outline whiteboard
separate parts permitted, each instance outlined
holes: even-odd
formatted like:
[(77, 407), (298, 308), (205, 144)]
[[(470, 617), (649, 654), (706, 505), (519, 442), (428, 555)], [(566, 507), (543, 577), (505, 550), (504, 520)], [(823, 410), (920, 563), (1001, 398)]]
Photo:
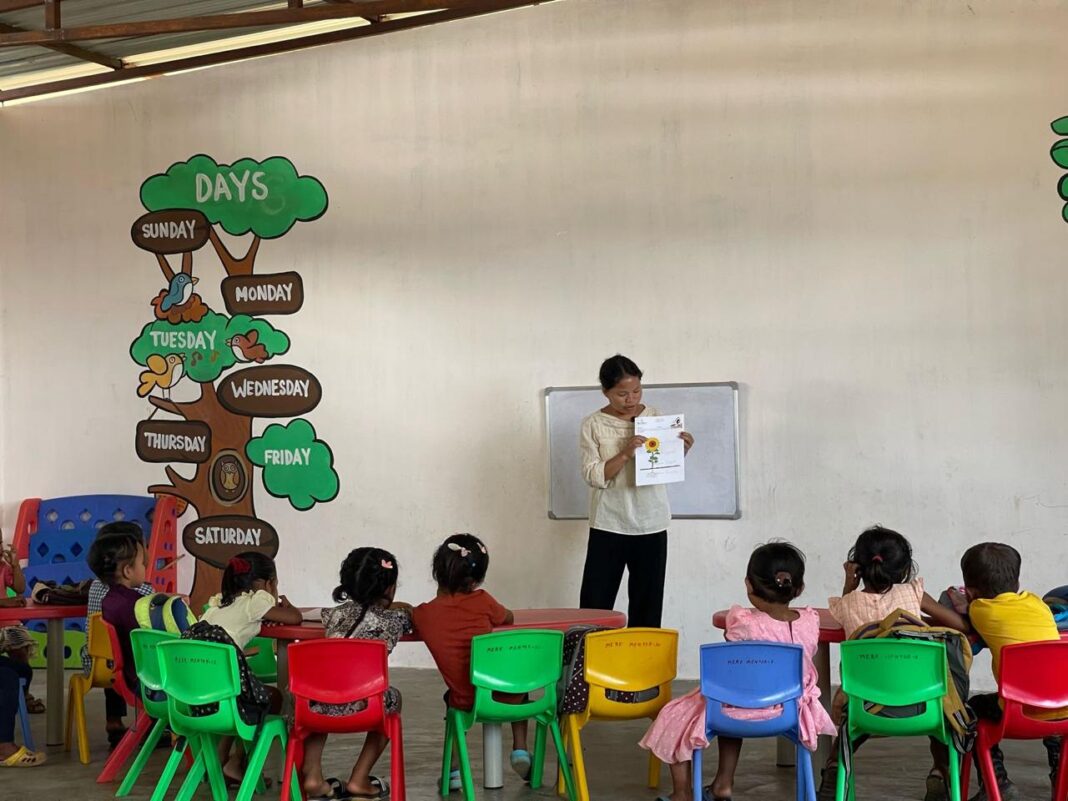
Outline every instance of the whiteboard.
[[(736, 382), (644, 385), (643, 402), (665, 415), (684, 414), (687, 431), (695, 436), (695, 444), (686, 458), (686, 481), (667, 486), (673, 518), (719, 518), (736, 519), (740, 517), (738, 485), (739, 462), (738, 447), (738, 386)], [(549, 518), (554, 519), (588, 519), (590, 487), (582, 479), (579, 449), (580, 425), (585, 417), (606, 405), (600, 387), (549, 387), (545, 392), (549, 461)]]

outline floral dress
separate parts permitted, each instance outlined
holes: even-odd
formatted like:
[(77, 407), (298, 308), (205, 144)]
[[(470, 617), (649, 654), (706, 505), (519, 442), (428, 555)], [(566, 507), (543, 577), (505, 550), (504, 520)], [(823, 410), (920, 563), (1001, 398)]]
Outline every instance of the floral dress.
[[(736, 605), (729, 610), (726, 623), (726, 640), (731, 641), (758, 641), (800, 644), (804, 651), (804, 690), (799, 702), (799, 725), (802, 743), (814, 752), (820, 734), (834, 735), (836, 730), (830, 716), (821, 703), (816, 671), (812, 659), (818, 645), (819, 631), (819, 612), (809, 607), (796, 609), (799, 615), (797, 620), (790, 622), (779, 621), (758, 610), (742, 608)], [(694, 750), (708, 746), (705, 730), (705, 700), (699, 688), (665, 705), (639, 744), (669, 765), (690, 761)], [(751, 710), (724, 706), (724, 714), (734, 718), (751, 720), (768, 719), (781, 714), (780, 706)]]
[[(328, 638), (345, 638), (379, 640), (385, 643), (390, 653), (403, 635), (411, 633), (413, 629), (411, 611), (407, 608), (384, 608), (376, 606), (368, 607), (364, 612), (364, 607), (354, 601), (349, 600), (332, 609), (323, 609), (322, 618)], [(366, 701), (356, 701), (344, 704), (330, 704), (313, 701), (310, 706), (314, 712), (330, 716), (346, 716), (366, 708)], [(391, 686), (384, 694), (384, 704), (388, 712), (399, 712), (401, 698), (399, 690)]]

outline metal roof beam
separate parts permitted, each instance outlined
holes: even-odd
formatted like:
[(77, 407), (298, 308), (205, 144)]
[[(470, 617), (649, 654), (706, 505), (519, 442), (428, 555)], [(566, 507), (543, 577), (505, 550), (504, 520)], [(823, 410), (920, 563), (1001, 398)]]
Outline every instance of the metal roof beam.
[(373, 15), (438, 11), (446, 8), (460, 10), (473, 4), (465, 0), (369, 0), (369, 2), (332, 4), (295, 9), (290, 8), (264, 11), (96, 25), (62, 29), (0, 34), (0, 46), (16, 46), (110, 38), (121, 38), (201, 31), (300, 24), (320, 21), (362, 17)]
[(115, 72), (80, 77), (0, 91), (0, 103), (54, 93), (88, 88), (135, 79), (215, 65), (385, 34), (395, 31), (406, 30), (528, 6), (538, 5), (545, 0), (479, 0), (451, 9), (398, 19), (390, 19), (378, 24), (301, 37), (289, 40), (240, 48), (137, 67), (126, 67)]
[[(119, 70), (123, 68), (122, 60), (98, 52), (91, 49), (68, 43), (43, 43), (38, 46), (61, 53), (83, 61), (95, 63), (113, 70)], [(0, 34), (7, 33), (18, 33), (26, 30), (17, 26), (4, 23), (0, 23)]]

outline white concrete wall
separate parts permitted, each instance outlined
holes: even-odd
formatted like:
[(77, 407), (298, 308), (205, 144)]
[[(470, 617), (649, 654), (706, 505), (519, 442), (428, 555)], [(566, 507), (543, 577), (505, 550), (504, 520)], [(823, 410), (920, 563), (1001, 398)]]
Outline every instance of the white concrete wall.
[[(259, 270), (300, 269), (309, 294), (303, 313), (276, 322), (293, 337), (292, 361), (318, 373), (326, 396), (311, 418), (336, 455), (343, 490), (336, 501), (301, 515), (259, 491), (258, 511), (282, 531), (281, 574), (290, 597), (302, 604), (326, 602), (340, 557), (358, 543), (392, 547), (402, 564), (401, 597), (418, 603), (432, 594), (429, 559), (439, 538), (457, 529), (478, 532), (492, 547), (489, 588), (513, 607), (576, 604), (584, 549), (584, 525), (546, 519), (546, 452), (540, 391), (547, 385), (592, 383), (602, 357), (621, 350), (639, 361), (651, 382), (736, 380), (742, 383), (742, 520), (678, 522), (672, 530), (665, 623), (684, 631), (682, 672), (694, 675), (696, 644), (713, 638), (711, 611), (744, 599), (741, 576), (753, 544), (788, 537), (809, 554), (808, 603), (837, 592), (847, 547), (862, 527), (878, 521), (907, 533), (932, 590), (958, 580), (958, 555), (972, 542), (994, 537), (1015, 544), (1025, 555), (1024, 584), (1039, 591), (1062, 582), (1068, 502), (1063, 456), (1068, 445), (1068, 284), (1049, 121), (1067, 112), (1064, 3), (982, 0), (961, 4), (824, 0), (749, 3), (696, 0), (571, 0), (487, 18), (16, 107), (0, 111), (0, 422), (2, 523), (10, 528), (21, 496), (109, 490), (140, 491), (163, 473), (133, 455), (133, 425), (144, 413), (127, 347), (143, 322), (160, 273), (128, 240), (142, 178), (200, 151), (222, 160), (283, 154), (328, 186), (330, 211), (261, 250)], [(425, 665), (424, 652), (411, 646), (399, 658)]]

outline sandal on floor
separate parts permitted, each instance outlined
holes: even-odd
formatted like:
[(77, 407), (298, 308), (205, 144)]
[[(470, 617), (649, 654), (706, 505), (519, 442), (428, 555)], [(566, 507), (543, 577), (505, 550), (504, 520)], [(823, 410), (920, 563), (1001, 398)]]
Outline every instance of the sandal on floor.
[(124, 727), (119, 729), (111, 729), (107, 730), (107, 737), (109, 745), (109, 751), (113, 751), (122, 740), (129, 728)]
[(461, 774), (459, 769), (450, 770), (449, 785), (450, 792), (462, 789), (462, 781)]
[(731, 797), (721, 797), (714, 795), (711, 785), (703, 787), (701, 801), (731, 801)]
[(343, 783), (336, 777), (324, 778), (324, 785), (328, 787), (329, 791), (325, 794), (321, 793), (313, 795), (304, 791), (309, 801), (333, 801), (340, 799), (347, 798), (348, 794), (344, 787)]
[(525, 781), (529, 781), (531, 770), (531, 757), (529, 751), (522, 749), (516, 749), (511, 752), (510, 759), (510, 763), (513, 770)]
[(371, 775), (369, 778), (370, 785), (378, 787), (378, 791), (374, 793), (357, 793), (347, 792), (345, 797), (349, 799), (358, 799), (362, 800), (367, 799), (371, 801), (388, 798), (390, 794), (390, 787), (388, 782)]
[(5, 768), (25, 768), (34, 767), (42, 764), (47, 761), (47, 755), (43, 752), (39, 752), (31, 751), (24, 747), (20, 747), (15, 753), (0, 762), (0, 767)]
[[(243, 782), (243, 778), (237, 778), (230, 776), (224, 774), (225, 783), (227, 788), (239, 788)], [(265, 789), (270, 789), (274, 781), (269, 777), (264, 776), (263, 779)]]
[(25, 698), (27, 711), (30, 714), (42, 714), (46, 712), (46, 708), (45, 704), (41, 699), (37, 698), (31, 694), (27, 693)]

